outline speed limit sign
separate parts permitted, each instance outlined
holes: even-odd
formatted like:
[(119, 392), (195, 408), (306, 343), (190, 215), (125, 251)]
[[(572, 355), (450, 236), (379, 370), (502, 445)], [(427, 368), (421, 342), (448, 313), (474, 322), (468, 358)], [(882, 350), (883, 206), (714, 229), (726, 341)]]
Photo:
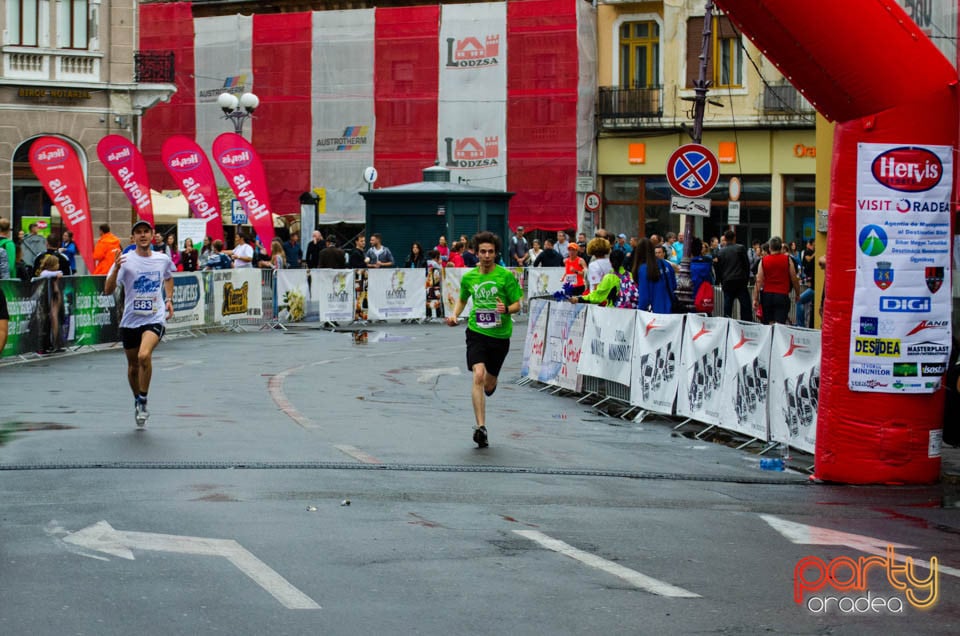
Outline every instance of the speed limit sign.
[(600, 209), (601, 200), (599, 194), (595, 192), (591, 192), (586, 194), (584, 202), (585, 207), (588, 211), (592, 212), (596, 212)]

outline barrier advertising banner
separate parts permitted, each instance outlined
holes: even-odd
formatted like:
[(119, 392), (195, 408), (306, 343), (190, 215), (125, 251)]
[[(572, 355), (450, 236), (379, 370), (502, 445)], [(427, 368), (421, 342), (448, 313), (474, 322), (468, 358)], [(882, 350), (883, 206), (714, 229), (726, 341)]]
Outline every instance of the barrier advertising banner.
[(558, 291), (562, 290), (565, 268), (551, 268), (538, 267), (527, 269), (527, 295), (528, 299), (539, 298), (549, 296)]
[(311, 293), (308, 277), (308, 270), (299, 269), (278, 269), (276, 273), (277, 318), (283, 324), (310, 321), (317, 321), (319, 308)]
[(750, 322), (729, 321), (727, 343), (727, 354), (723, 371), (724, 375), (720, 417), (720, 426), (764, 441), (769, 439), (768, 411), (766, 407), (769, 389), (769, 376), (772, 329), (768, 326)]
[[(463, 268), (445, 267), (443, 277), (443, 292), (444, 316), (451, 316), (459, 297), (461, 280), (464, 274), (472, 268)], [(472, 309), (472, 297), (467, 302), (463, 314), (465, 315)]]
[(367, 294), (368, 320), (405, 319), (421, 319), (425, 317), (426, 299), (426, 269), (406, 269), (390, 268), (388, 269), (372, 269), (367, 271), (368, 281)]
[(821, 332), (814, 330), (793, 328), (778, 324), (774, 326), (772, 337), (769, 398), (770, 441), (784, 442), (797, 449), (813, 453), (815, 448), (820, 377)]
[(262, 317), (261, 294), (261, 270), (252, 268), (242, 268), (244, 269), (218, 270), (211, 272), (211, 285), (213, 290), (214, 304), (214, 323), (220, 323)]
[(636, 311), (590, 305), (587, 309), (586, 324), (583, 341), (583, 347), (579, 361), (578, 374), (597, 377), (629, 386), (631, 382), (632, 356), (635, 338), (634, 330), (636, 319)]
[(681, 345), (684, 321), (684, 315), (659, 314), (638, 310), (636, 314), (634, 355), (635, 361), (632, 365), (632, 377), (630, 403), (644, 409), (664, 414), (672, 414), (679, 384), (678, 362), (681, 354)]
[(31, 324), (41, 293), (45, 293), (41, 287), (16, 279), (2, 279), (0, 283), (0, 288), (3, 292), (6, 300), (9, 317), (7, 342), (0, 354), (0, 358), (39, 350), (39, 330), (35, 328), (31, 329)]
[(264, 246), (270, 246), (274, 237), (273, 213), (271, 209), (265, 173), (262, 163), (251, 143), (238, 134), (229, 132), (219, 135), (213, 142), (213, 157), (244, 210), (251, 225)]
[(162, 161), (168, 172), (176, 182), (179, 188), (188, 201), (191, 211), (195, 217), (206, 221), (206, 234), (215, 240), (224, 238), (221, 210), (213, 171), (209, 161), (199, 145), (191, 139), (176, 134), (165, 141), (161, 149)]
[(131, 141), (120, 135), (112, 134), (106, 136), (97, 143), (97, 154), (101, 161), (120, 186), (136, 211), (139, 218), (153, 225), (155, 220), (145, 160), (139, 150)]
[(527, 377), (538, 378), (544, 353), (549, 310), (552, 303), (546, 300), (535, 300), (530, 303), (529, 312), (529, 318), (522, 356), (521, 377)]
[(355, 282), (354, 270), (310, 269), (311, 279), (310, 293), (313, 300), (318, 303), (319, 317), (320, 322), (353, 321), (355, 306)]
[(547, 325), (547, 338), (538, 381), (573, 391), (580, 391), (582, 380), (577, 371), (584, 333), (586, 313), (586, 305), (561, 302), (553, 302), (550, 307)]
[(948, 146), (916, 146), (862, 143), (858, 145), (857, 195), (857, 265), (852, 309), (848, 385), (851, 391), (894, 393), (932, 393), (939, 390), (951, 349), (951, 302), (950, 225), (953, 172), (953, 149)]
[(725, 362), (728, 320), (724, 318), (704, 317), (692, 314), (687, 316), (685, 324), (682, 347), (680, 379), (677, 396), (677, 414), (689, 417), (708, 424), (719, 424), (723, 389), (723, 369)]
[(72, 276), (63, 278), (63, 295), (66, 311), (66, 325), (64, 329), (68, 341), (75, 345), (91, 345), (119, 341), (119, 323), (122, 313), (122, 293), (119, 289), (110, 295), (104, 294), (105, 276)]
[(79, 253), (88, 269), (93, 271), (93, 241), (92, 226), (86, 185), (83, 170), (75, 150), (68, 142), (56, 137), (46, 136), (38, 138), (32, 143), (29, 153), (30, 163), (34, 173), (54, 205), (56, 206), (64, 223), (73, 234)]
[(205, 324), (205, 302), (206, 296), (201, 272), (188, 272), (173, 274), (174, 286), (173, 296), (174, 310), (174, 317), (166, 320), (168, 328), (186, 327), (199, 327)]

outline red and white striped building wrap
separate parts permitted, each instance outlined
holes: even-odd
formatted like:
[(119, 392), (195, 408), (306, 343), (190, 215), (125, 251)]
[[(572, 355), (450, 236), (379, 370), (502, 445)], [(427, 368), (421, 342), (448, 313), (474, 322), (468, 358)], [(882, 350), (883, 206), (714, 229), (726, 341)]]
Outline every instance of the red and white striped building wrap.
[(169, 103), (152, 108), (144, 117), (142, 145), (154, 187), (174, 187), (159, 160), (162, 142), (173, 133), (193, 137), (208, 153), (214, 138), (228, 128), (215, 101), (221, 92), (255, 92), (262, 102), (244, 132), (264, 162), (275, 214), (298, 214), (300, 194), (318, 186), (327, 189), (325, 223), (364, 221), (362, 169), (373, 164), (379, 172), (378, 188), (420, 181), (422, 169), (438, 160), (451, 170), (452, 181), (517, 193), (510, 203), (509, 224), (551, 230), (577, 228), (583, 197), (576, 192), (576, 176), (594, 174), (593, 109), (595, 94), (595, 10), (587, 3), (570, 0), (521, 1), (193, 18), (189, 2), (141, 5), (140, 49), (144, 51), (174, 51), (178, 90)]

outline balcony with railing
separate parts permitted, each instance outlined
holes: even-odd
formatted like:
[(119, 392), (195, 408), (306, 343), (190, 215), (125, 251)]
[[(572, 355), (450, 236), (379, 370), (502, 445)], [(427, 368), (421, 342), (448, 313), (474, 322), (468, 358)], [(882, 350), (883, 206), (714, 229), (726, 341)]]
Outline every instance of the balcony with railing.
[(663, 86), (644, 88), (599, 87), (598, 95), (597, 114), (600, 129), (627, 129), (647, 126), (652, 124), (656, 125), (663, 114)]
[(815, 109), (797, 89), (788, 82), (782, 82), (765, 84), (762, 99), (761, 112), (763, 119), (790, 122), (802, 122), (813, 123), (815, 118)]

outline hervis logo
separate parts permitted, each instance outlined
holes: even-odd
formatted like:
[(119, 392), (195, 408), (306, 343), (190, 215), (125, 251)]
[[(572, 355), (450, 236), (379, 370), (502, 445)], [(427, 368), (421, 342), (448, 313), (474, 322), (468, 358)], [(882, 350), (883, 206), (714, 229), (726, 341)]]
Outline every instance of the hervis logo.
[(179, 172), (186, 172), (194, 170), (200, 165), (201, 161), (199, 154), (195, 151), (191, 150), (186, 150), (174, 154), (169, 158), (168, 167), (173, 170)]
[(927, 148), (905, 146), (888, 150), (874, 159), (870, 170), (877, 182), (891, 189), (903, 192), (922, 192), (930, 190), (940, 183), (943, 173), (943, 166), (938, 156)]
[(65, 162), (67, 158), (67, 152), (65, 146), (58, 144), (49, 144), (40, 148), (36, 154), (36, 158), (40, 163), (50, 165), (56, 165)]
[(116, 147), (109, 149), (106, 154), (106, 162), (111, 165), (121, 165), (129, 162), (132, 154), (130, 147), (126, 146), (116, 146)]
[(449, 168), (470, 169), (493, 167), (498, 166), (499, 146), (499, 136), (484, 137), (483, 145), (475, 137), (467, 137), (460, 139), (455, 139), (451, 137), (445, 137), (446, 151), (447, 160), (445, 165)]
[(245, 167), (251, 163), (252, 159), (251, 153), (247, 150), (242, 148), (231, 148), (222, 152), (218, 159), (218, 163), (222, 165), (237, 168)]
[(486, 35), (483, 44), (477, 37), (469, 36), (459, 40), (452, 38), (447, 38), (447, 53), (446, 68), (455, 69), (461, 69), (494, 66), (498, 64), (500, 34)]

